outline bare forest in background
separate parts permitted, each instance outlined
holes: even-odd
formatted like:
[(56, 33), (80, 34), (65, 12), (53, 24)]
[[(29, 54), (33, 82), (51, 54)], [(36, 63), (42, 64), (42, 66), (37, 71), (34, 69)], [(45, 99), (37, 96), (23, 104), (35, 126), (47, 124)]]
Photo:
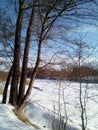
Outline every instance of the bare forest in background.
[[(40, 69), (38, 73), (37, 74), (36, 78), (43, 79), (59, 80), (63, 80), (74, 81), (78, 81), (78, 80), (79, 74), (78, 76), (79, 69), (82, 69), (81, 70), (82, 81), (94, 82), (97, 83), (98, 81), (98, 69), (94, 69), (93, 67), (84, 66), (80, 66), (82, 67), (80, 68), (79, 67), (74, 65), (70, 65), (69, 64), (70, 68), (69, 70), (65, 69), (56, 69), (52, 67), (47, 67)], [(8, 74), (8, 72), (4, 71), (0, 71), (0, 81), (6, 81)], [(31, 77), (32, 72), (32, 68), (28, 68), (28, 72), (27, 76), (29, 80)]]

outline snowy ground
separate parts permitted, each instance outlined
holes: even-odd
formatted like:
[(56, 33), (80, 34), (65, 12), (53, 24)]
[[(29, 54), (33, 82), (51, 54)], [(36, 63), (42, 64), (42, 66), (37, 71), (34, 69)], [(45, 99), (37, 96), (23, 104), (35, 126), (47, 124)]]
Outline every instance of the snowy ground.
[(30, 126), (28, 126), (19, 120), (17, 118), (12, 111), (13, 107), (9, 105), (4, 105), (0, 104), (0, 130), (36, 130), (34, 129)]
[[(37, 79), (35, 82), (34, 87), (27, 106), (24, 111), (29, 118), (30, 118), (33, 123), (38, 125), (41, 129), (42, 130), (60, 130), (59, 127), (59, 122), (57, 118), (61, 118), (60, 117), (61, 114), (63, 116), (62, 121), (63, 119), (66, 121), (65, 119), (66, 115), (68, 119), (67, 122), (67, 126), (66, 130), (81, 130), (81, 114), (79, 98), (79, 85), (78, 83), (74, 83), (63, 81), (61, 82), (53, 80), (43, 80)], [(84, 101), (85, 92), (86, 92), (86, 97), (85, 99), (87, 99), (86, 105), (87, 121), (87, 130), (98, 130), (98, 84), (87, 84), (89, 85), (82, 84), (82, 92), (83, 90), (82, 97), (83, 98), (82, 100)], [(24, 123), (18, 120), (16, 116), (12, 113), (12, 106), (8, 105), (4, 105), (0, 104), (0, 125), (0, 130), (32, 130), (36, 130), (30, 126), (25, 125)], [(86, 91), (85, 90), (85, 88), (87, 88)], [(56, 118), (55, 120), (53, 119)]]

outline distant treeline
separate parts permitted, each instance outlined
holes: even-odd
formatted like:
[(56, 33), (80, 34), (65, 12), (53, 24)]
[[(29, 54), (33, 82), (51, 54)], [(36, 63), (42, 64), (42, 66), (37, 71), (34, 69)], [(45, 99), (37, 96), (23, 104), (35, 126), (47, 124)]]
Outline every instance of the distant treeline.
[[(98, 69), (95, 69), (91, 67), (85, 66), (77, 67), (79, 66), (71, 66), (70, 69), (66, 70), (68, 69), (62, 69), (58, 70), (54, 68), (48, 67), (40, 69), (38, 73), (36, 78), (45, 79), (43, 78), (53, 79), (57, 80), (56, 79), (66, 80), (75, 81), (79, 81), (79, 79), (80, 77), (82, 81), (88, 81), (86, 80), (90, 81), (94, 81), (94, 79), (97, 83), (98, 81)], [(6, 80), (8, 73), (9, 72), (0, 71), (0, 80), (4, 80), (2, 81)], [(29, 78), (31, 77), (32, 69), (30, 68), (28, 68), (27, 77)]]
[[(40, 69), (37, 75), (37, 78), (43, 78), (56, 79), (60, 79), (65, 80), (63, 79), (70, 80), (78, 80), (79, 78), (80, 76), (81, 78), (81, 79), (85, 80), (89, 79), (87, 80), (90, 80), (91, 76), (93, 80), (95, 78), (97, 81), (98, 77), (97, 79), (98, 75), (98, 70), (91, 67), (85, 66), (77, 67), (79, 66), (71, 66), (70, 69), (66, 70), (68, 69), (62, 69), (58, 70), (54, 68), (46, 68)], [(28, 77), (31, 77), (31, 73), (32, 71), (29, 67), (28, 72)]]

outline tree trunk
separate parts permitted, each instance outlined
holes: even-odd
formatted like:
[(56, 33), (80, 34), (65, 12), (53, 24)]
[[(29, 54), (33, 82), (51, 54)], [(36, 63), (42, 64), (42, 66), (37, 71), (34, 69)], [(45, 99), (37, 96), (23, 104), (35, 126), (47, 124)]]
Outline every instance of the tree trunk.
[(32, 73), (31, 78), (28, 89), (22, 101), (22, 104), (25, 104), (27, 100), (31, 93), (34, 82), (36, 75), (39, 69), (38, 70), (40, 62), (41, 49), (42, 41), (40, 39), (39, 43), (38, 48), (37, 58), (35, 67)]
[(9, 73), (7, 77), (7, 79), (3, 93), (3, 97), (2, 102), (3, 103), (5, 104), (7, 99), (7, 93), (9, 84), (11, 79), (13, 69), (13, 65), (10, 69)]
[(21, 48), (21, 33), (22, 23), (24, 11), (23, 8), (22, 10), (25, 0), (20, 0), (19, 3), (19, 9), (16, 25), (15, 40), (14, 53), (13, 68), (13, 72), (11, 85), (10, 96), (9, 103), (10, 103), (15, 106), (17, 105), (17, 101), (18, 87), (19, 80), (20, 74), (20, 62)]
[(25, 44), (24, 55), (23, 60), (22, 71), (20, 84), (19, 89), (18, 101), (18, 105), (21, 106), (22, 100), (24, 96), (25, 92), (25, 83), (27, 76), (28, 61), (29, 51), (30, 46), (30, 42), (32, 30), (34, 15), (34, 8), (32, 8), (31, 17), (30, 18), (28, 27), (27, 32)]

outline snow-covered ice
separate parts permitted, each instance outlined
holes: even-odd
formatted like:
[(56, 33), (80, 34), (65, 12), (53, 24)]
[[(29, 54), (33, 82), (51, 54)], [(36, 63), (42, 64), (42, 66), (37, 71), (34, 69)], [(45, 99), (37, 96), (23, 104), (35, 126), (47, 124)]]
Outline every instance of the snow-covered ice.
[[(65, 108), (64, 103), (65, 101), (67, 115), (68, 117), (68, 121), (67, 123), (72, 126), (76, 128), (81, 130), (81, 117), (79, 95), (79, 83), (74, 82), (60, 81), (52, 80), (48, 80), (42, 79), (44, 80), (37, 79), (35, 82), (33, 90), (30, 98), (31, 102), (34, 102), (38, 104), (48, 111), (54, 112), (54, 106), (55, 108), (55, 112), (58, 117), (58, 111), (60, 111), (63, 117), (64, 115), (65, 117)], [(98, 84), (87, 84), (83, 83), (82, 86), (82, 97), (84, 101), (84, 95), (86, 91), (86, 96), (87, 100), (86, 105), (87, 123), (87, 129), (90, 130), (94, 130), (98, 129)], [(58, 101), (59, 103), (60, 101), (60, 107), (59, 105)]]
[[(81, 130), (81, 116), (79, 100), (79, 83), (65, 81), (61, 81), (42, 79), (36, 79), (32, 92), (27, 105), (24, 111), (27, 116), (33, 123), (38, 125), (41, 129), (42, 130), (60, 130), (59, 127), (59, 121), (58, 119), (60, 116), (61, 113), (63, 117), (66, 117), (66, 113), (68, 118), (66, 130)], [(82, 84), (82, 88), (83, 94), (82, 92), (83, 98), (86, 91), (87, 100), (86, 104), (87, 122), (87, 130), (97, 130), (98, 128), (98, 84)], [(25, 124), (19, 120), (17, 118), (12, 111), (13, 107), (12, 106), (8, 104), (9, 105), (0, 104), (0, 125), (0, 130), (37, 130), (31, 126), (29, 126)], [(87, 88), (87, 89), (84, 88), (88, 87)], [(67, 120), (65, 119), (64, 119), (65, 121)], [(65, 110), (66, 108), (66, 112)], [(59, 111), (59, 115), (58, 113)]]

